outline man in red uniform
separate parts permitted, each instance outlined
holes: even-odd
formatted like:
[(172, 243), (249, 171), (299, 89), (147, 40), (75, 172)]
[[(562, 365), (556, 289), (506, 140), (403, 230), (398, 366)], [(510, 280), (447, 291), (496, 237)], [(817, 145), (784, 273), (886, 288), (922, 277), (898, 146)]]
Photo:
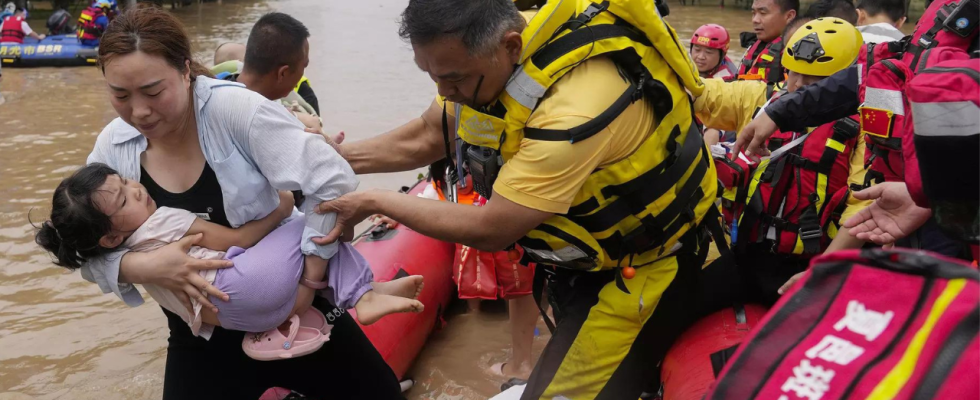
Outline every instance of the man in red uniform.
[[(738, 80), (767, 80), (767, 75), (772, 65), (777, 71), (778, 75), (782, 75), (779, 58), (782, 51), (782, 45), (780, 37), (786, 27), (797, 15), (799, 8), (799, 0), (755, 0), (752, 5), (752, 22), (756, 40), (744, 55), (738, 74)], [(773, 76), (773, 83), (783, 81), (783, 76)]]
[(46, 35), (42, 34), (39, 35), (32, 30), (26, 21), (27, 15), (26, 9), (22, 8), (18, 8), (13, 15), (5, 18), (0, 26), (0, 43), (23, 43), (24, 36), (29, 36), (39, 40), (45, 39)]

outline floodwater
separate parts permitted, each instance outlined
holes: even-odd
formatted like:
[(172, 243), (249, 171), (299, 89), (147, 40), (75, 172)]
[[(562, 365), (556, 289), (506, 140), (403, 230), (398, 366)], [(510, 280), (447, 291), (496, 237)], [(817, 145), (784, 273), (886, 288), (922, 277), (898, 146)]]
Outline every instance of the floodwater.
[[(33, 242), (31, 221), (42, 221), (49, 210), (52, 188), (84, 161), (100, 129), (114, 117), (100, 72), (94, 67), (5, 69), (0, 87), (0, 288), (0, 399), (156, 399), (161, 393), (167, 331), (164, 316), (147, 296), (147, 305), (129, 309), (112, 295), (102, 295), (97, 287), (57, 267)], [(245, 42), (251, 25), (262, 14), (273, 10), (290, 13), (306, 24), (312, 34), (308, 76), (317, 93), (327, 130), (347, 132), (347, 140), (358, 140), (380, 134), (420, 114), (436, 94), (434, 85), (414, 64), (410, 48), (397, 37), (397, 22), (406, 0), (322, 1), (318, 0), (228, 1), (211, 3), (174, 10), (189, 30), (198, 59), (210, 65), (213, 48), (227, 41)], [(453, 315), (444, 329), (435, 333), (410, 373), (419, 383), (408, 393), (410, 399), (481, 399), (497, 394), (501, 381), (484, 372), (492, 363), (506, 360), (510, 339), (505, 312)], [(716, 6), (684, 7), (672, 2), (671, 23), (685, 39), (701, 24), (712, 22), (724, 24), (734, 37), (750, 28), (749, 12)], [(416, 179), (417, 172), (361, 176), (361, 188), (396, 188)], [(539, 353), (548, 339), (546, 334), (535, 339), (535, 352)], [(735, 38), (730, 56), (737, 61), (742, 53)], [(34, 21), (35, 30), (43, 26), (43, 21)]]

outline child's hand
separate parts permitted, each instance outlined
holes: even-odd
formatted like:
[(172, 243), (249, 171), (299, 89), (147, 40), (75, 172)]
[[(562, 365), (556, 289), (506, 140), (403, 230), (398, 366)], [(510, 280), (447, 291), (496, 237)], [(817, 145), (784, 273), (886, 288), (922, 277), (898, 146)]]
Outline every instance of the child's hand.
[(334, 135), (329, 135), (323, 132), (322, 128), (306, 128), (304, 132), (311, 133), (321, 135), (327, 142), (328, 144), (335, 145), (339, 145), (344, 141), (345, 137), (345, 133), (342, 131)]
[(295, 200), (292, 192), (288, 191), (278, 191), (279, 195), (280, 201), (279, 205), (276, 210), (276, 211), (281, 218), (279, 220), (287, 218), (291, 215), (294, 207)]

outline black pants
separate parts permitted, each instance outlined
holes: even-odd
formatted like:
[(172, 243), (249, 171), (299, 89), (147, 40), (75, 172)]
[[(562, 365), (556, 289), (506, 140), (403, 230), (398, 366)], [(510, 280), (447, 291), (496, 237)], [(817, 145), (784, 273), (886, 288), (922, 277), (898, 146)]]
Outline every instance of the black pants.
[[(402, 399), (398, 380), (393, 372), (348, 313), (334, 320), (330, 340), (316, 353), (292, 359), (276, 361), (257, 361), (246, 356), (241, 347), (245, 332), (217, 328), (209, 341), (193, 336), (188, 326), (177, 315), (165, 310), (171, 333), (169, 340), (163, 395), (164, 400), (220, 399), (255, 400), (270, 387), (285, 387), (315, 399)], [(334, 309), (325, 299), (317, 297), (313, 306), (327, 313)]]

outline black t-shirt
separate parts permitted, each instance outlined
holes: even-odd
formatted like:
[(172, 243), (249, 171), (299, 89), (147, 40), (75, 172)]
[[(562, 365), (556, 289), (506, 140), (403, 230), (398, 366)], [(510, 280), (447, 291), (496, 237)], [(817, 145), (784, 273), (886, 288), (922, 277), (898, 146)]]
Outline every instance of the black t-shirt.
[(141, 166), (141, 174), (140, 183), (144, 185), (150, 197), (154, 199), (158, 206), (162, 206), (186, 210), (195, 214), (200, 218), (223, 226), (230, 227), (225, 213), (221, 188), (214, 172), (206, 162), (202, 172), (195, 185), (183, 193), (172, 193), (160, 187), (146, 171)]

